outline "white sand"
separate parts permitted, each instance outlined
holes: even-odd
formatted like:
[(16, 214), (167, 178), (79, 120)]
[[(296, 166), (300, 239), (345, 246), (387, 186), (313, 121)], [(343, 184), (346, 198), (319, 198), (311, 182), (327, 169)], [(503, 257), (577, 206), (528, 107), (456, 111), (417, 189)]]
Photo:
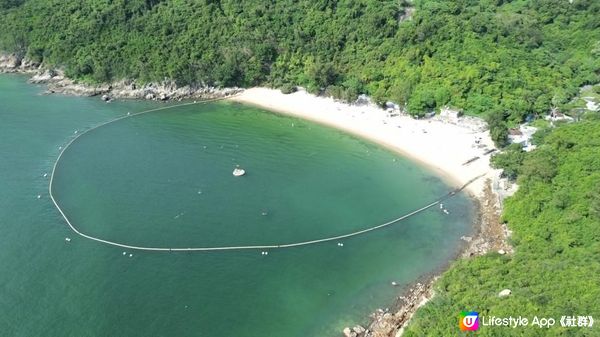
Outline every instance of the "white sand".
[[(285, 95), (278, 90), (263, 88), (252, 88), (233, 98), (233, 100), (262, 107), (266, 109), (328, 125), (381, 144), (432, 169), (438, 174), (446, 178), (454, 185), (461, 186), (474, 178), (484, 174), (490, 176), (493, 172), (489, 165), (489, 155), (482, 155), (486, 150), (494, 147), (487, 131), (476, 130), (471, 123), (459, 120), (457, 124), (437, 118), (422, 120), (416, 120), (408, 116), (389, 117), (386, 111), (374, 105), (358, 106), (341, 103), (329, 98), (316, 97), (303, 91)], [(482, 195), (485, 178), (480, 178), (467, 187), (467, 191), (477, 197)], [(467, 165), (462, 164), (478, 155), (479, 159)], [(474, 142), (481, 137), (480, 145)]]

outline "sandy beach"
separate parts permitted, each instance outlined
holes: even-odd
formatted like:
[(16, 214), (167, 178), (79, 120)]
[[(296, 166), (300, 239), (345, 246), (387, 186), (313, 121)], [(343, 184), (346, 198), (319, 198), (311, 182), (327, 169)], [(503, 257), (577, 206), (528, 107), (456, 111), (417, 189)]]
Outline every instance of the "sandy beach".
[[(490, 150), (495, 149), (485, 123), (480, 119), (469, 117), (461, 117), (455, 120), (438, 116), (430, 118), (418, 120), (404, 114), (393, 113), (374, 104), (351, 105), (328, 98), (318, 97), (301, 90), (291, 94), (284, 94), (277, 90), (265, 88), (251, 88), (233, 97), (231, 100), (260, 107), (272, 111), (309, 120), (336, 128), (379, 144), (399, 153), (430, 169), (456, 187), (469, 183), (465, 189), (470, 195), (477, 199), (480, 207), (475, 236), (469, 239), (462, 256), (480, 255), (492, 249), (502, 248), (509, 250), (502, 227), (498, 220), (499, 208), (489, 180), (497, 177), (498, 172), (490, 167)], [(379, 309), (370, 316), (371, 320), (364, 335), (366, 337), (383, 336), (400, 336), (416, 310), (434, 296), (433, 285), (438, 276), (434, 273), (407, 287), (397, 299), (392, 312)], [(353, 328), (348, 327), (343, 330), (345, 336), (357, 335), (365, 330), (360, 325)]]
[[(482, 197), (486, 176), (491, 176), (493, 172), (489, 165), (489, 155), (485, 152), (495, 148), (489, 136), (489, 132), (483, 128), (481, 122), (468, 117), (462, 117), (455, 121), (438, 117), (418, 120), (406, 115), (390, 116), (387, 111), (373, 104), (359, 105), (352, 105), (336, 101), (330, 98), (317, 97), (301, 90), (291, 94), (283, 94), (279, 90), (264, 88), (251, 88), (232, 98), (232, 100), (261, 107), (266, 109), (328, 125), (380, 144), (400, 153), (433, 170), (456, 186), (460, 186), (479, 176), (483, 176), (467, 186), (466, 190), (475, 197)], [(464, 165), (470, 160), (476, 157), (480, 158)]]
[[(227, 96), (233, 94), (232, 100), (261, 107), (265, 109), (309, 120), (334, 127), (385, 146), (426, 166), (448, 180), (452, 185), (460, 186), (481, 175), (491, 175), (493, 171), (489, 165), (489, 154), (485, 155), (486, 151), (495, 147), (481, 121), (462, 117), (457, 121), (437, 117), (421, 120), (417, 120), (405, 115), (390, 117), (387, 111), (373, 104), (353, 105), (336, 101), (330, 98), (317, 97), (301, 90), (291, 94), (283, 94), (280, 90), (264, 88), (254, 88), (243, 90), (232, 88), (217, 90), (202, 88), (180, 88), (157, 85), (152, 87), (156, 92), (145, 89), (134, 89), (122, 84), (112, 83), (118, 90), (74, 84), (59, 72), (53, 77), (38, 67), (25, 62), (19, 68), (10, 56), (0, 54), (0, 71), (38, 74), (30, 81), (49, 84), (50, 92), (56, 92), (79, 95), (98, 95), (104, 93), (108, 96), (118, 98), (147, 98), (166, 97), (170, 99), (185, 98), (210, 98)], [(466, 190), (475, 197), (481, 197), (486, 178), (482, 177), (467, 186)], [(480, 157), (467, 165), (462, 164), (476, 157)]]

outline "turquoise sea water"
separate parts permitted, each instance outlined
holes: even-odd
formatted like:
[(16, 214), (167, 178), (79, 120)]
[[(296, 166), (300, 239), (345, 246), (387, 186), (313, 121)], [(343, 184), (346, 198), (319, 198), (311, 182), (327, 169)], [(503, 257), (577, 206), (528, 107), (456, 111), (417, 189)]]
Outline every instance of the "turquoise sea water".
[[(48, 177), (60, 146), (64, 146), (75, 133), (125, 114), (162, 105), (154, 102), (122, 101), (106, 104), (95, 98), (41, 96), (42, 88), (27, 84), (25, 77), (4, 75), (0, 77), (0, 274), (0, 331), (7, 336), (159, 336), (254, 337), (337, 336), (345, 325), (364, 323), (372, 310), (391, 305), (402, 288), (389, 285), (394, 280), (403, 286), (444, 265), (459, 250), (461, 236), (470, 232), (473, 204), (462, 194), (445, 202), (451, 213), (445, 216), (437, 207), (382, 230), (338, 242), (281, 250), (271, 250), (267, 256), (258, 251), (171, 253), (128, 251), (84, 239), (72, 233), (48, 197)], [(55, 196), (76, 227), (88, 234), (128, 244), (173, 247), (274, 244), (308, 240), (347, 233), (384, 222), (421, 207), (452, 189), (425, 169), (389, 151), (329, 128), (233, 103), (220, 103), (176, 108), (122, 120), (85, 134), (64, 153), (55, 176)], [(237, 163), (249, 173), (237, 179), (231, 173)]]

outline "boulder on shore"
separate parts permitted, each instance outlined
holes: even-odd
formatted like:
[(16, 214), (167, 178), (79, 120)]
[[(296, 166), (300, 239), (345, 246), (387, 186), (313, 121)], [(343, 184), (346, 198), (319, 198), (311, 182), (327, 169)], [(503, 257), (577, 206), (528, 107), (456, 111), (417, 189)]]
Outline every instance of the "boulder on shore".
[(49, 70), (46, 71), (42, 73), (35, 74), (28, 80), (30, 83), (37, 84), (46, 83), (50, 81), (54, 76), (54, 73)]
[(362, 337), (363, 335), (366, 331), (366, 329), (360, 325), (356, 325), (352, 330), (355, 332), (358, 337)]
[(347, 327), (343, 329), (343, 333), (345, 337), (357, 337), (356, 332), (354, 332), (351, 328)]
[(21, 65), (21, 59), (19, 58), (14, 54), (7, 55), (5, 54), (0, 54), (0, 68), (6, 69), (7, 70), (11, 70), (17, 68)]

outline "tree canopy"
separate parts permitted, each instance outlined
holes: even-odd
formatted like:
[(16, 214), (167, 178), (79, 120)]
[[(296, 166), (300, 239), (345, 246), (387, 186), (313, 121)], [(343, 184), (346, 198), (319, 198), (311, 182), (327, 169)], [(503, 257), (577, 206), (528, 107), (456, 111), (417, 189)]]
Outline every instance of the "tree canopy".
[[(600, 295), (600, 195), (600, 121), (596, 120), (563, 125), (546, 135), (537, 149), (527, 153), (512, 148), (507, 155), (498, 155), (495, 163), (517, 179), (520, 188), (515, 195), (506, 200), (503, 218), (513, 232), (511, 239), (515, 252), (512, 256), (495, 253), (456, 262), (437, 284), (435, 297), (417, 313), (405, 336), (458, 336), (458, 316), (461, 311), (478, 311), (480, 315), (503, 317), (513, 316), (534, 317), (552, 317), (558, 321), (561, 316), (600, 316), (598, 301)], [(500, 327), (480, 327), (477, 335), (486, 336), (596, 336), (595, 329), (554, 327), (546, 330), (530, 326), (517, 330)], [(497, 293), (506, 288), (512, 291), (512, 296), (500, 298)]]
[[(544, 114), (551, 106), (563, 104), (576, 94), (581, 85), (599, 82), (600, 2), (592, 0), (442, 0), (416, 0), (412, 3), (401, 0), (280, 0), (276, 1), (190, 0), (91, 0), (71, 1), (49, 0), (0, 0), (0, 48), (10, 52), (17, 52), (52, 66), (64, 66), (71, 77), (89, 81), (103, 82), (126, 78), (147, 82), (174, 78), (179, 84), (201, 83), (228, 86), (270, 85), (277, 87), (301, 85), (313, 92), (324, 92), (341, 98), (352, 99), (359, 93), (369, 94), (380, 102), (389, 100), (406, 105), (411, 113), (419, 115), (446, 105), (462, 108), (467, 114), (484, 115), (494, 111), (510, 124), (520, 122), (527, 114)], [(506, 125), (497, 122), (495, 136), (501, 143)], [(407, 20), (408, 5), (413, 7)]]

